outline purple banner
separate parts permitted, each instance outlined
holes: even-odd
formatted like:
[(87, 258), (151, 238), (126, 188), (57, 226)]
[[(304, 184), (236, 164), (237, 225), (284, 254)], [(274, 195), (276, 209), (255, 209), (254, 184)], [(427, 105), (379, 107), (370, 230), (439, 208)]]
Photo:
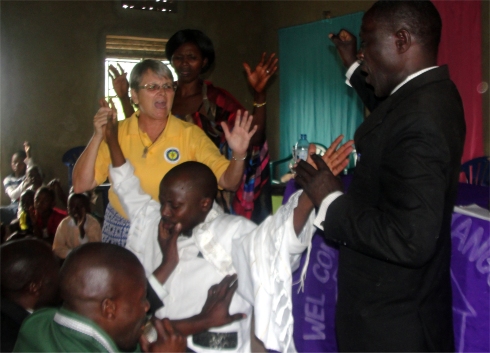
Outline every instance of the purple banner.
[[(456, 352), (490, 352), (490, 222), (454, 212), (452, 222), (452, 253), (451, 272), (453, 292), (453, 305), (455, 341)], [(304, 291), (299, 291), (299, 284), (293, 285), (294, 338), (297, 350), (301, 352), (337, 352), (334, 321), (337, 292), (337, 278), (338, 252), (335, 246), (331, 246), (325, 242), (320, 233), (314, 235)], [(295, 190), (294, 182), (290, 182), (286, 188), (284, 199), (286, 200)], [(300, 270), (293, 273), (293, 283), (298, 283)], [(305, 255), (301, 261), (304, 263)]]
[[(299, 352), (337, 352), (337, 347), (334, 324), (335, 308), (335, 304), (337, 296), (337, 275), (338, 253), (337, 249), (327, 245), (320, 234), (315, 234), (312, 243), (312, 249), (305, 282), (305, 292), (299, 291), (299, 284), (293, 285), (293, 315), (295, 319), (294, 328), (294, 336), (296, 347)], [(298, 283), (299, 279), (300, 271), (296, 271), (293, 277), (293, 283)], [(303, 256), (302, 266), (304, 262), (305, 256)]]
[(490, 222), (454, 212), (452, 220), (452, 247), (451, 272), (453, 292), (453, 310), (456, 352), (490, 352), (490, 228)]

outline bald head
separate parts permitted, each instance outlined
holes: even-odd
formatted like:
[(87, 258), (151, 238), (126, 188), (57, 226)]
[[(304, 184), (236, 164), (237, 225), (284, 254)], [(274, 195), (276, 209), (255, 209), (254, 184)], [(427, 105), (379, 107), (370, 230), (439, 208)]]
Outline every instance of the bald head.
[[(126, 249), (122, 247), (105, 243), (88, 243), (74, 250), (67, 258), (61, 270), (60, 279), (60, 284), (61, 296), (64, 301), (65, 306), (75, 311), (83, 310), (84, 303), (95, 301), (101, 301), (105, 298), (112, 298), (120, 296), (122, 291), (122, 285), (128, 283), (133, 283), (144, 282), (145, 274), (142, 266), (136, 256)], [(87, 313), (82, 313), (88, 316)]]
[(211, 169), (204, 164), (192, 161), (187, 161), (171, 169), (163, 178), (160, 185), (160, 191), (163, 185), (169, 186), (168, 185), (176, 181), (184, 181), (190, 183), (195, 190), (200, 193), (201, 197), (213, 199), (216, 197), (217, 191), (217, 180)]
[(144, 270), (137, 257), (128, 250), (120, 246), (104, 243), (88, 243), (79, 247), (69, 254), (61, 270), (60, 281), (61, 295), (64, 300), (63, 307), (80, 315), (87, 317), (99, 325), (114, 341), (121, 350), (128, 351), (134, 351), (146, 320), (146, 313), (149, 307), (146, 297), (146, 279)]
[(52, 252), (51, 248), (47, 243), (37, 239), (26, 238), (5, 243), (1, 247), (1, 292), (3, 296), (17, 303), (25, 308), (32, 309), (42, 306), (51, 304), (57, 300), (58, 286), (59, 263)]

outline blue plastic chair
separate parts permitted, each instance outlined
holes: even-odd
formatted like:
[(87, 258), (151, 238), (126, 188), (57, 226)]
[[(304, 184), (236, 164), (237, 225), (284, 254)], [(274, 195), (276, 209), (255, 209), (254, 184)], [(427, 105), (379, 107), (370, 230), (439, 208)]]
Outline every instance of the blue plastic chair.
[(72, 186), (72, 174), (74, 166), (79, 157), (84, 150), (86, 146), (80, 146), (72, 148), (63, 154), (62, 158), (62, 162), (68, 167), (68, 188), (69, 190)]
[(490, 186), (490, 170), (489, 172), (490, 157), (486, 156), (478, 157), (464, 163), (461, 167), (461, 171), (464, 172), (466, 179), (468, 184), (471, 184), (485, 186)]

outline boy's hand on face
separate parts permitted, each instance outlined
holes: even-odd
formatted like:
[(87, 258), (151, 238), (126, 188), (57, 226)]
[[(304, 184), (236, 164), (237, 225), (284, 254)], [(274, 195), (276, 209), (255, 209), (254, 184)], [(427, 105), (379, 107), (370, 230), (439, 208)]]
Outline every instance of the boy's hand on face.
[(244, 313), (239, 313), (231, 315), (229, 313), (229, 307), (234, 294), (238, 286), (237, 274), (225, 276), (223, 280), (218, 284), (212, 286), (208, 291), (208, 296), (200, 314), (200, 315), (209, 320), (209, 327), (219, 327), (230, 323), (234, 321), (240, 320), (246, 317)]
[(182, 227), (180, 223), (177, 224), (171, 228), (166, 228), (163, 219), (161, 219), (159, 224), (158, 241), (163, 257), (165, 264), (172, 267), (172, 271), (176, 267), (179, 261), (179, 258), (177, 246), (177, 239), (181, 232)]

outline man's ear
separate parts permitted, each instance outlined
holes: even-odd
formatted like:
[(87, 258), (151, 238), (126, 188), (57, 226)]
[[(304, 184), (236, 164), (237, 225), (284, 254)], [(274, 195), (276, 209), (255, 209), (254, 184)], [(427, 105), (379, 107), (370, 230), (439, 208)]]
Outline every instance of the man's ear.
[(201, 199), (201, 210), (204, 212), (208, 212), (212, 207), (213, 203), (213, 199), (211, 198), (206, 197)]
[(101, 305), (101, 309), (102, 317), (103, 317), (108, 320), (115, 320), (116, 318), (116, 313), (117, 307), (116, 302), (111, 299), (107, 298), (102, 301)]
[(39, 280), (30, 282), (27, 288), (30, 295), (40, 296), (40, 290), (41, 289), (43, 284), (43, 280), (41, 279)]
[(396, 32), (395, 37), (396, 35), (396, 42), (395, 40), (397, 50), (400, 54), (404, 53), (410, 48), (411, 44), (411, 33), (404, 29), (401, 29)]

